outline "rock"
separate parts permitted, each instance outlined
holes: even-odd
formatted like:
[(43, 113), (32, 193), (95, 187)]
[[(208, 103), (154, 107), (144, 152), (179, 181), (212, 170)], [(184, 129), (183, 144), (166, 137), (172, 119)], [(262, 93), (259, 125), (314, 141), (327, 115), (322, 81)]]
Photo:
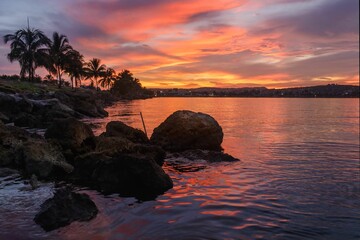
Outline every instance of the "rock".
[(156, 128), (155, 128), (150, 140), (153, 144), (162, 146), (165, 150), (172, 151), (182, 151), (190, 149), (198, 149), (219, 151), (222, 150), (221, 145), (223, 138), (223, 134), (222, 129), (215, 119), (209, 115), (202, 113), (197, 113), (190, 111), (182, 110), (184, 111), (176, 111), (171, 115), (162, 123)]
[(117, 153), (113, 154), (95, 153), (94, 152), (79, 156), (74, 160), (75, 171), (74, 173), (81, 182), (87, 185), (92, 186), (106, 193), (119, 193), (125, 196), (134, 196), (140, 199), (152, 199), (173, 187), (173, 184), (171, 179), (157, 163), (152, 159), (147, 159), (146, 156), (138, 154), (131, 154)]
[(73, 166), (66, 162), (65, 158), (59, 150), (53, 147), (45, 141), (39, 140), (29, 140), (22, 146), (23, 154), (23, 158), (25, 171), (29, 176), (34, 174), (40, 178), (45, 179), (53, 178), (67, 174), (71, 173), (73, 170)]
[(44, 230), (49, 231), (68, 225), (75, 221), (88, 221), (97, 216), (98, 210), (94, 202), (86, 194), (74, 193), (67, 189), (60, 189), (55, 193), (53, 198), (47, 200), (41, 205), (41, 209), (39, 213), (35, 215), (34, 221), (41, 226)]
[(45, 138), (53, 140), (61, 145), (64, 150), (70, 149), (74, 152), (79, 152), (85, 142), (95, 137), (90, 127), (84, 123), (77, 120), (73, 118), (68, 118), (66, 119), (58, 119), (54, 120), (50, 127), (46, 130), (45, 134)]
[(0, 112), (0, 121), (7, 123), (10, 122), (10, 118), (6, 115), (4, 113)]
[(197, 149), (195, 150), (186, 150), (186, 151), (169, 154), (167, 157), (168, 159), (175, 158), (183, 158), (187, 159), (191, 161), (202, 160), (204, 160), (211, 163), (218, 162), (231, 162), (240, 161), (240, 160), (228, 154), (221, 152), (216, 151), (202, 150)]
[(19, 101), (18, 101), (17, 105), (18, 105), (22, 112), (31, 113), (33, 109), (33, 105), (25, 96), (21, 96), (22, 99)]
[(159, 166), (162, 166), (164, 164), (164, 160), (166, 156), (166, 153), (161, 147), (152, 145), (138, 144), (134, 144), (131, 150), (132, 150), (132, 152), (146, 156), (146, 158), (154, 160)]
[(96, 94), (96, 93), (82, 89), (82, 91), (58, 91), (53, 95), (58, 99), (64, 104), (70, 107), (76, 111), (84, 115), (91, 117), (104, 117), (108, 116), (108, 113), (104, 110), (102, 106), (101, 101), (98, 101)]
[(109, 153), (124, 152), (129, 152), (133, 147), (134, 143), (122, 137), (107, 137), (103, 135), (96, 137), (96, 151), (99, 152), (103, 152), (105, 151)]
[(159, 166), (163, 165), (166, 154), (164, 150), (160, 147), (147, 144), (134, 143), (129, 140), (122, 137), (108, 137), (105, 135), (101, 135), (98, 137), (96, 137), (96, 146), (95, 150), (98, 152), (115, 153), (135, 153), (144, 155), (146, 158), (154, 160)]
[(109, 137), (122, 137), (127, 139), (135, 143), (149, 143), (149, 139), (147, 137), (145, 133), (138, 129), (133, 128), (119, 121), (113, 121), (108, 123), (106, 127), (106, 132), (102, 135)]
[(28, 176), (34, 174), (43, 179), (50, 179), (70, 173), (74, 168), (66, 162), (64, 157), (58, 149), (48, 143), (40, 136), (35, 134), (31, 134), (24, 130), (13, 126), (0, 125), (0, 167), (12, 167), (23, 171)]
[(21, 112), (18, 116), (15, 117), (14, 122), (15, 125), (20, 127), (24, 127), (35, 128), (39, 126), (41, 126), (41, 119), (39, 119), (35, 116), (31, 114), (25, 112)]

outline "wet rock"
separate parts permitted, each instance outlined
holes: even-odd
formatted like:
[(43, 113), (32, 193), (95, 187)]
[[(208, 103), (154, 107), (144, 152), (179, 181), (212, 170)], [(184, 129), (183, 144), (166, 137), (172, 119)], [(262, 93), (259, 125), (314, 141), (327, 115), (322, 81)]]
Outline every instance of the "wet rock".
[(164, 171), (155, 160), (146, 158), (146, 156), (139, 154), (127, 154), (121, 153), (109, 154), (93, 152), (79, 156), (74, 160), (75, 173), (74, 173), (79, 180), (90, 186), (94, 186), (101, 191), (108, 193), (119, 193), (125, 196), (134, 196), (143, 199), (151, 199), (173, 187), (173, 184), (171, 179)]
[(68, 189), (60, 189), (55, 193), (53, 198), (47, 200), (41, 205), (41, 209), (39, 213), (35, 216), (34, 221), (41, 226), (44, 230), (49, 231), (68, 225), (75, 221), (88, 221), (94, 218), (97, 214), (98, 210), (94, 202), (90, 199), (88, 195), (84, 194), (76, 193), (72, 192)]
[(84, 123), (77, 120), (73, 118), (68, 118), (66, 119), (56, 119), (49, 128), (45, 131), (45, 138), (50, 139), (58, 143), (62, 146), (63, 150), (71, 149), (74, 152), (78, 152), (82, 148), (84, 143), (86, 143), (86, 139), (89, 143), (89, 138), (91, 139), (95, 137), (90, 127)]
[(135, 143), (149, 143), (149, 139), (147, 137), (145, 133), (138, 129), (133, 128), (119, 121), (113, 121), (108, 123), (106, 127), (106, 132), (102, 135), (109, 137), (122, 137), (127, 139)]
[(222, 129), (215, 119), (209, 115), (202, 113), (197, 113), (190, 111), (183, 110), (175, 112), (156, 128), (155, 128), (150, 140), (153, 144), (162, 146), (165, 150), (172, 151), (182, 151), (190, 149), (198, 149), (219, 151), (222, 150), (221, 145), (223, 138), (223, 134)]

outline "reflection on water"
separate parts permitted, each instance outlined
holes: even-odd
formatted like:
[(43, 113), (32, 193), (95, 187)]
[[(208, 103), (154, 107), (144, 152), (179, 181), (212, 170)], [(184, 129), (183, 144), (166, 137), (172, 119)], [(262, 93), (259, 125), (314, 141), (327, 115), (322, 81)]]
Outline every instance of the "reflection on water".
[[(24, 215), (31, 216), (38, 208), (33, 199), (24, 197), (17, 184), (0, 184), (0, 212), (19, 225), (15, 226), (3, 225), (1, 236), (10, 236), (14, 228), (19, 233), (38, 238), (87, 239), (360, 239), (360, 184), (359, 161), (359, 99), (279, 99), (219, 98), (157, 98), (155, 99), (122, 102), (108, 109), (111, 117), (104, 119), (88, 120), (96, 126), (97, 135), (103, 131), (108, 121), (119, 120), (142, 130), (142, 125), (139, 112), (143, 114), (147, 129), (149, 134), (174, 111), (184, 109), (208, 113), (218, 120), (225, 134), (223, 145), (225, 151), (240, 159), (239, 163), (215, 163), (211, 164), (199, 161), (191, 165), (187, 162), (181, 162), (165, 164), (165, 169), (174, 181), (174, 187), (154, 201), (140, 202), (132, 198), (121, 198), (115, 195), (105, 197), (95, 191), (78, 189), (91, 195), (100, 210), (99, 216), (88, 223), (74, 223), (69, 226), (50, 233), (45, 233), (31, 222), (28, 216), (22, 221), (18, 213), (10, 217), (11, 209), (23, 209)], [(45, 186), (40, 190), (36, 201), (49, 197), (49, 187)], [(13, 199), (11, 204), (5, 203)], [(0, 221), (1, 225), (6, 221)]]

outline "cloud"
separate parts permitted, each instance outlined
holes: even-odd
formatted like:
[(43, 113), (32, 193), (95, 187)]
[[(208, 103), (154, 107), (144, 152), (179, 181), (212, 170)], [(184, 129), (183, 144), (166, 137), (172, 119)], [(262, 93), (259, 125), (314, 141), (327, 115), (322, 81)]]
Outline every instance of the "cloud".
[[(215, 2), (199, 0), (104, 0), (100, 1), (90, 0), (73, 1), (69, 0), (55, 1), (36, 0), (32, 1), (22, 0), (15, 1), (5, 0), (0, 2), (0, 9), (5, 14), (0, 16), (0, 34), (12, 32), (26, 24), (26, 16), (30, 16), (32, 26), (39, 27), (50, 36), (54, 30), (67, 35), (72, 45), (88, 59), (95, 57), (101, 58), (104, 63), (118, 70), (129, 68), (147, 86), (179, 87), (212, 86), (283, 86), (309, 85), (326, 81), (340, 83), (357, 83), (358, 79), (359, 25), (359, 2), (354, 0), (220, 0)], [(17, 69), (17, 64), (8, 64), (6, 57), (2, 57), (0, 71), (8, 73)], [(0, 53), (4, 55), (9, 46), (0, 46)]]

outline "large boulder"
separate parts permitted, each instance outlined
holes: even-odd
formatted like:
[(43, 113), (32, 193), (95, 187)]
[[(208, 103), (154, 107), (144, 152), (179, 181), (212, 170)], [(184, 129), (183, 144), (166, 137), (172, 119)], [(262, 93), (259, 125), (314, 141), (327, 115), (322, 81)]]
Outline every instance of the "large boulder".
[(125, 138), (135, 143), (149, 143), (149, 139), (148, 138), (144, 132), (138, 129), (133, 128), (129, 126), (128, 126), (122, 122), (118, 121), (113, 121), (108, 123), (106, 127), (106, 132), (102, 135), (109, 137), (120, 137)]
[(79, 156), (75, 159), (74, 164), (75, 169), (74, 174), (77, 179), (84, 184), (94, 187), (105, 193), (119, 193), (125, 196), (134, 196), (140, 199), (151, 199), (173, 187), (173, 184), (171, 179), (164, 171), (155, 160), (149, 159), (145, 156), (141, 154), (132, 154), (116, 153), (110, 154), (93, 152)]
[(75, 221), (88, 221), (94, 218), (97, 214), (98, 210), (94, 202), (90, 199), (88, 195), (84, 194), (76, 193), (72, 192), (68, 189), (60, 189), (55, 193), (53, 198), (47, 200), (41, 205), (41, 209), (39, 213), (35, 216), (34, 221), (41, 226), (44, 230), (49, 231), (68, 225)]
[(207, 114), (201, 113), (196, 113), (191, 111), (183, 110), (181, 111), (176, 111), (171, 115), (162, 123), (156, 128), (155, 128), (150, 140), (154, 144), (162, 146), (165, 150), (172, 151), (181, 151), (191, 149), (213, 150), (218, 151), (222, 150), (221, 145), (223, 138), (223, 133), (221, 127), (214, 118)]
[(58, 119), (54, 120), (45, 133), (45, 138), (50, 139), (60, 144), (64, 151), (65, 150), (69, 149), (74, 152), (78, 152), (82, 148), (85, 143), (89, 142), (89, 140), (94, 138), (94, 135), (91, 129), (88, 125), (73, 118), (69, 118), (65, 119)]

